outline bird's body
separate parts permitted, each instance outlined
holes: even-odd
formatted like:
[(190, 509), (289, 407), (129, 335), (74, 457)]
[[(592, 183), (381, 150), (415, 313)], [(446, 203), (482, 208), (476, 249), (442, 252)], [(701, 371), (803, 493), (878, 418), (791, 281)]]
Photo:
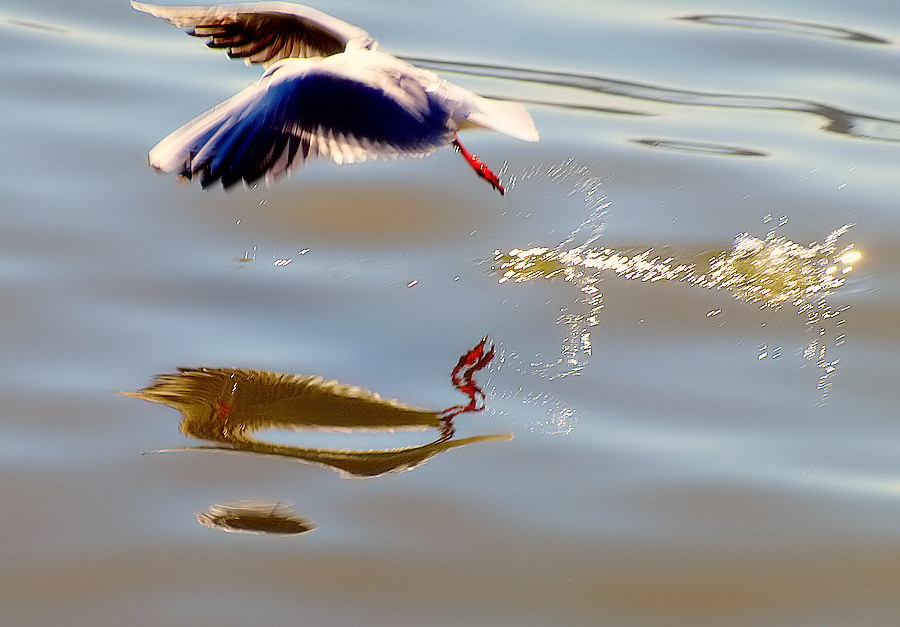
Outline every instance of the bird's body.
[(378, 49), (377, 42), (363, 30), (308, 7), (284, 2), (265, 2), (214, 7), (162, 7), (132, 2), (134, 7), (183, 28), (191, 35), (210, 38), (207, 46), (227, 49), (229, 56), (266, 66), (262, 79), (172, 133), (149, 152), (151, 165), (159, 171), (178, 174), (189, 180), (198, 178), (204, 188), (218, 181), (226, 188), (239, 182), (272, 181), (319, 155), (339, 163), (405, 156), (425, 156), (442, 147), (454, 144), (478, 174), (503, 193), (498, 177), (458, 143), (457, 130), (476, 127), (489, 128), (526, 141), (537, 141), (538, 135), (529, 113), (517, 103), (483, 98)]

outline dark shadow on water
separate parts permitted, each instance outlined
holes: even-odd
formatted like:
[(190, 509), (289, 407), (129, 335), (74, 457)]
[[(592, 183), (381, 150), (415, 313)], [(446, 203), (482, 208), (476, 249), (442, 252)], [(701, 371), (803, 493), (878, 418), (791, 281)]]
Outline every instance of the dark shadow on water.
[(685, 152), (716, 155), (723, 155), (743, 157), (763, 157), (768, 155), (768, 153), (735, 146), (730, 146), (722, 144), (715, 144), (703, 142), (697, 142), (678, 140), (674, 140), (643, 138), (632, 140), (633, 142), (642, 145), (653, 148)]
[(13, 18), (7, 18), (0, 16), (0, 24), (6, 23), (14, 27), (24, 28), (32, 30), (44, 31), (49, 33), (60, 34), (70, 34), (71, 31), (66, 29), (51, 25), (28, 20), (24, 20)]
[(859, 32), (837, 27), (781, 18), (764, 18), (747, 16), (706, 14), (681, 17), (676, 19), (686, 21), (691, 21), (706, 25), (735, 27), (762, 30), (792, 35), (803, 35), (850, 41), (859, 43), (872, 44), (891, 44), (889, 40)]

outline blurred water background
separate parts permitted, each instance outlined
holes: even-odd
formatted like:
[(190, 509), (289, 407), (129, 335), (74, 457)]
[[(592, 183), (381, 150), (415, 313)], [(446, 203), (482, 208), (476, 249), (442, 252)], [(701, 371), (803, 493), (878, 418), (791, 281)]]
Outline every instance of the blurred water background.
[[(0, 622), (6, 625), (847, 625), (892, 625), (900, 613), (900, 425), (897, 418), (900, 144), (900, 5), (879, 0), (604, 2), (593, 0), (450, 2), (323, 0), (315, 7), (365, 28), (391, 53), (413, 58), (479, 93), (527, 102), (543, 138), (533, 145), (488, 132), (466, 134), (466, 145), (513, 183), (503, 198), (478, 179), (451, 149), (423, 159), (344, 166), (318, 162), (269, 188), (203, 191), (152, 173), (145, 152), (167, 133), (257, 78), (257, 73), (118, 0), (0, 0), (0, 217), (0, 470)], [(499, 351), (484, 382), (488, 409), (458, 418), (461, 435), (513, 432), (515, 440), (456, 448), (409, 472), (358, 480), (290, 460), (215, 452), (145, 453), (188, 445), (174, 410), (116, 395), (181, 366), (236, 367), (321, 375), (436, 411), (461, 400), (447, 378), (458, 357), (488, 333)], [(666, 268), (728, 254), (737, 245), (768, 241), (772, 260), (799, 244), (814, 278), (841, 278), (822, 291), (790, 295), (779, 308), (731, 288), (665, 276)], [(194, 514), (216, 503), (247, 500), (285, 503), (316, 524), (315, 532), (286, 537), (226, 534), (197, 524)], [(354, 448), (426, 442), (419, 435), (292, 437), (292, 442)], [(504, 253), (550, 254), (542, 273), (503, 275)], [(603, 249), (619, 261), (590, 266)]]

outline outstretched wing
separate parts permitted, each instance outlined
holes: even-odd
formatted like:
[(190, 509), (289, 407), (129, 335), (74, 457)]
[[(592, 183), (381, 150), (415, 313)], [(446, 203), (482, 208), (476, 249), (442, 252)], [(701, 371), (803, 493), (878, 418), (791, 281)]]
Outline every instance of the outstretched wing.
[(211, 6), (160, 6), (133, 1), (133, 8), (162, 19), (185, 30), (189, 35), (208, 39), (207, 46), (214, 49), (226, 49), (228, 57), (244, 59), (247, 64), (261, 63), (266, 66), (286, 58), (323, 57), (354, 49), (375, 49), (378, 43), (364, 30), (306, 6), (283, 2), (265, 2)]
[(219, 181), (227, 188), (242, 181), (249, 184), (265, 176), (267, 183), (290, 171), (307, 160), (319, 156), (341, 163), (405, 156), (424, 156), (449, 143), (457, 127), (441, 97), (414, 77), (379, 67), (374, 53), (362, 52), (361, 68), (351, 59), (345, 63), (325, 61), (287, 60), (267, 71), (262, 80), (192, 121), (163, 140), (150, 153), (150, 164), (159, 171), (179, 174), (189, 180), (197, 178), (205, 188)]

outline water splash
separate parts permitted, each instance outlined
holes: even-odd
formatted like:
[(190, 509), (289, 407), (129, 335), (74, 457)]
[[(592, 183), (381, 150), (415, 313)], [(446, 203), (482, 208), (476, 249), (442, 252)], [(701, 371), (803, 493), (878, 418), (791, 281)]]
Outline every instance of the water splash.
[[(800, 352), (820, 369), (818, 385), (823, 403), (839, 363), (828, 352), (845, 341), (841, 329), (843, 308), (834, 309), (826, 298), (843, 285), (861, 255), (852, 245), (839, 246), (839, 239), (853, 226), (848, 224), (832, 232), (820, 243), (798, 244), (778, 234), (777, 229), (788, 225), (788, 215), (766, 215), (763, 222), (769, 230), (763, 238), (743, 232), (735, 236), (731, 248), (707, 255), (673, 253), (667, 246), (664, 253), (651, 249), (619, 249), (597, 246), (608, 216), (610, 203), (602, 188), (604, 180), (592, 174), (591, 169), (571, 159), (557, 165), (537, 165), (510, 179), (510, 188), (525, 182), (569, 186), (564, 197), (580, 199), (587, 216), (562, 242), (553, 247), (514, 248), (506, 252), (497, 250), (490, 262), (499, 283), (521, 283), (537, 279), (558, 279), (575, 286), (580, 294), (574, 306), (561, 308), (556, 324), (566, 329), (556, 360), (545, 361), (540, 354), (530, 357), (500, 346), (496, 370), (507, 369), (521, 375), (552, 381), (580, 375), (592, 356), (592, 336), (605, 303), (598, 283), (608, 275), (646, 283), (679, 282), (706, 289), (727, 290), (739, 301), (757, 304), (761, 308), (792, 306), (816, 335)], [(531, 430), (550, 434), (571, 432), (577, 423), (577, 412), (531, 385), (519, 387), (507, 385), (499, 397), (488, 391), (489, 398), (504, 402), (515, 399), (546, 412), (544, 421), (525, 421)], [(782, 358), (784, 346), (760, 345), (757, 360)], [(722, 313), (721, 308), (705, 313), (708, 318)], [(491, 413), (508, 415), (503, 410), (493, 409)]]
[[(577, 286), (583, 294), (588, 313), (583, 315), (568, 312), (560, 319), (570, 330), (559, 361), (553, 364), (534, 364), (537, 373), (550, 378), (578, 374), (590, 355), (590, 331), (597, 323), (603, 299), (597, 284), (605, 274), (642, 282), (677, 281), (708, 289), (727, 290), (738, 300), (776, 309), (790, 303), (807, 321), (807, 325), (816, 329), (816, 336), (804, 350), (804, 356), (821, 370), (818, 387), (825, 399), (838, 363), (828, 356), (828, 347), (844, 342), (844, 335), (831, 328), (842, 324), (841, 315), (848, 307), (833, 309), (826, 298), (842, 285), (862, 254), (851, 245), (839, 247), (838, 240), (853, 226), (848, 224), (830, 233), (821, 244), (814, 242), (806, 246), (793, 242), (771, 230), (762, 239), (743, 232), (736, 236), (731, 250), (724, 251), (704, 260), (694, 261), (648, 249), (641, 251), (622, 251), (606, 247), (593, 249), (588, 243), (568, 249), (572, 237), (554, 248), (540, 247), (496, 252), (493, 269), (501, 282), (524, 282), (539, 278), (560, 278)], [(760, 347), (760, 359), (770, 356), (768, 347)], [(782, 346), (770, 351), (773, 358), (781, 357)], [(781, 217), (779, 225), (787, 224), (786, 216)], [(706, 316), (717, 315), (721, 311), (712, 311)]]
[[(575, 266), (561, 266), (557, 271), (581, 290), (582, 296), (573, 307), (562, 307), (556, 323), (567, 329), (557, 359), (549, 362), (542, 361), (540, 355), (524, 356), (517, 351), (502, 347), (498, 352), (495, 371), (510, 370), (518, 374), (550, 381), (580, 374), (591, 355), (591, 329), (598, 323), (602, 302), (602, 295), (595, 285), (592, 277)], [(566, 190), (564, 197), (577, 203), (578, 215), (587, 215), (559, 246), (560, 249), (574, 246), (576, 250), (590, 246), (602, 233), (610, 204), (602, 188), (604, 180), (594, 175), (590, 167), (569, 159), (557, 164), (539, 164), (528, 168), (518, 175), (510, 175), (509, 190), (522, 183), (536, 184), (545, 183), (564, 186)], [(566, 434), (574, 430), (578, 419), (576, 410), (557, 400), (549, 393), (535, 391), (531, 385), (511, 389), (505, 386), (499, 395), (491, 385), (488, 389), (488, 400), (517, 401), (546, 413), (542, 420), (522, 419), (518, 411), (509, 413), (495, 407), (491, 411), (491, 415), (500, 415), (530, 430), (546, 434)]]
[[(544, 378), (552, 379), (579, 374), (591, 357), (591, 329), (598, 323), (599, 313), (603, 306), (601, 293), (595, 284), (595, 278), (574, 263), (555, 264), (551, 259), (546, 260), (553, 266), (540, 266), (539, 261), (534, 259), (540, 267), (534, 267), (535, 276), (564, 276), (565, 280), (577, 286), (582, 294), (575, 311), (567, 307), (562, 308), (557, 324), (569, 328), (558, 359), (552, 362), (531, 361), (528, 365), (529, 371)], [(559, 164), (547, 166), (540, 164), (525, 171), (521, 177), (521, 181), (532, 181), (545, 180), (550, 183), (571, 185), (566, 198), (579, 197), (585, 206), (587, 217), (553, 250), (564, 251), (578, 240), (583, 241), (568, 252), (576, 255), (587, 249), (601, 236), (610, 205), (608, 198), (602, 190), (603, 179), (592, 174), (590, 168), (570, 159)], [(535, 251), (549, 251), (549, 249), (531, 249)], [(514, 178), (511, 187), (520, 179)]]
[(818, 295), (828, 295), (845, 283), (847, 274), (852, 271), (854, 262), (862, 257), (851, 245), (837, 251), (837, 239), (852, 227), (848, 224), (834, 231), (821, 244), (813, 242), (806, 247), (779, 236), (772, 229), (763, 240), (744, 232), (736, 236), (733, 249), (712, 258), (705, 273), (699, 276), (692, 275), (688, 280), (702, 287), (730, 290), (738, 300), (761, 303), (765, 306), (778, 308), (787, 302), (804, 310), (812, 305)]
[[(493, 387), (489, 395), (489, 400), (493, 403), (501, 403), (509, 401), (519, 401), (526, 405), (539, 408), (545, 412), (546, 420), (536, 421), (516, 415), (497, 410), (491, 410), (492, 415), (502, 414), (504, 418), (517, 425), (530, 431), (537, 432), (547, 435), (567, 435), (574, 431), (578, 423), (578, 412), (561, 401), (554, 398), (552, 394), (532, 391), (521, 387), (516, 389), (502, 391), (498, 394)], [(501, 368), (507, 355), (501, 354), (498, 363)], [(516, 355), (508, 355), (515, 359)]]
[[(787, 303), (796, 308), (798, 314), (806, 317), (806, 325), (814, 330), (815, 336), (804, 349), (803, 355), (807, 360), (815, 362), (820, 371), (817, 387), (821, 394), (821, 402), (825, 402), (840, 360), (829, 357), (829, 349), (843, 343), (844, 339), (838, 328), (843, 324), (842, 315), (849, 307), (833, 308), (826, 298), (846, 282), (846, 278), (862, 255), (851, 245), (839, 249), (837, 240), (852, 227), (848, 224), (834, 231), (822, 242), (803, 246), (776, 235), (773, 228), (762, 241), (745, 233), (736, 237), (734, 249), (731, 253), (719, 255), (710, 261), (708, 275), (697, 279), (698, 286), (732, 290), (737, 299), (760, 303), (764, 306), (778, 308)], [(772, 357), (780, 356), (781, 350), (779, 346), (777, 351), (773, 350)]]

